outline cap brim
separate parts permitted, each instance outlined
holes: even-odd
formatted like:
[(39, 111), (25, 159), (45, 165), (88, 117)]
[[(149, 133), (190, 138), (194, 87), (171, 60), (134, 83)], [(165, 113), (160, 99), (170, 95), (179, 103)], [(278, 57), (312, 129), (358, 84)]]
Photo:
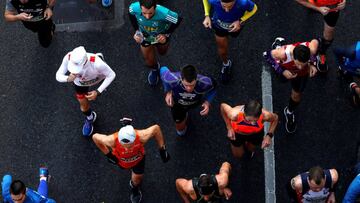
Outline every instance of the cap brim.
[(77, 74), (81, 72), (82, 68), (82, 66), (80, 65), (75, 64), (70, 61), (68, 64), (68, 71), (71, 73)]

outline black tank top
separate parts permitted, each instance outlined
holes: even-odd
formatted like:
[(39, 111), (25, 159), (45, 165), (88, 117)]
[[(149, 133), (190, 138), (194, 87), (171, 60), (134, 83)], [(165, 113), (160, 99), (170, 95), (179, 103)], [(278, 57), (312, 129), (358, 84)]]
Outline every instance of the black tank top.
[(203, 197), (199, 192), (200, 189), (198, 185), (199, 179), (200, 178), (193, 178), (192, 181), (193, 187), (197, 198), (195, 202), (198, 203), (221, 203), (222, 201), (221, 202), (222, 197), (219, 193), (218, 184), (215, 175), (211, 175), (211, 177), (213, 180), (214, 184), (213, 186), (215, 190), (215, 192), (212, 197), (211, 197), (209, 201), (205, 201), (203, 198)]
[(29, 0), (28, 3), (24, 4), (21, 3), (20, 0), (11, 0), (10, 2), (14, 7), (17, 11), (19, 13), (27, 13), (32, 15), (33, 17), (30, 21), (36, 22), (44, 19), (44, 12), (47, 6), (47, 0)]
[(330, 194), (330, 190), (332, 183), (332, 179), (331, 175), (330, 170), (326, 169), (328, 170), (324, 170), (325, 178), (325, 184), (324, 188), (320, 191), (318, 192), (314, 192), (310, 190), (310, 187), (308, 181), (308, 176), (309, 178), (308, 172), (304, 173), (301, 174), (302, 186), (302, 202), (304, 203), (313, 202), (317, 202), (321, 203), (326, 202), (327, 199)]

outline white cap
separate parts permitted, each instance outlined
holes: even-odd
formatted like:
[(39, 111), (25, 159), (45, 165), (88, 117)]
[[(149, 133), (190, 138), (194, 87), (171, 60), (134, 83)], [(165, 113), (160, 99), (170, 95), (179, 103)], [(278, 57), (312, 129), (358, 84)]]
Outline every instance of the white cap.
[(82, 46), (80, 46), (76, 48), (70, 53), (70, 60), (68, 64), (68, 71), (71, 73), (76, 74), (80, 73), (87, 58), (87, 56), (85, 48)]
[(129, 125), (125, 125), (127, 126), (121, 128), (119, 131), (118, 135), (118, 139), (121, 144), (129, 144), (133, 143), (136, 137), (136, 134), (134, 129), (133, 126)]

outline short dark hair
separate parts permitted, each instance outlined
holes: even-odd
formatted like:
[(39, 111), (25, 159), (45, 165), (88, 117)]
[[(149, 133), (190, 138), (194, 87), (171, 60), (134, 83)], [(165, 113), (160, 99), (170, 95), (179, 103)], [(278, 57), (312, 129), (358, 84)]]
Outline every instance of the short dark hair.
[(314, 166), (316, 167), (312, 167), (309, 171), (309, 181), (313, 180), (314, 181), (316, 185), (320, 185), (322, 180), (325, 178), (325, 174), (323, 168), (322, 168), (319, 166)]
[(234, 1), (236, 0), (221, 0), (221, 2), (225, 3), (229, 3)]
[(15, 180), (11, 183), (10, 188), (10, 193), (14, 195), (25, 194), (26, 188), (25, 184), (21, 181), (19, 180)]
[(191, 82), (195, 80), (196, 80), (197, 76), (197, 70), (194, 66), (190, 65), (185, 65), (185, 66), (181, 68), (181, 76), (183, 80), (184, 78), (187, 82)]
[(215, 191), (215, 184), (212, 176), (208, 174), (203, 174), (201, 175), (200, 175), (198, 183), (199, 189), (200, 194), (204, 195), (208, 195)]
[(303, 45), (299, 45), (294, 48), (293, 53), (294, 59), (304, 63), (308, 61), (309, 61), (310, 57), (310, 50), (307, 46)]
[(253, 100), (250, 101), (246, 104), (244, 106), (244, 114), (247, 116), (260, 117), (260, 116), (262, 113), (262, 104), (257, 101)]
[(153, 7), (156, 7), (156, 2), (157, 4), (156, 0), (140, 0), (140, 6), (144, 6), (145, 8), (149, 9)]

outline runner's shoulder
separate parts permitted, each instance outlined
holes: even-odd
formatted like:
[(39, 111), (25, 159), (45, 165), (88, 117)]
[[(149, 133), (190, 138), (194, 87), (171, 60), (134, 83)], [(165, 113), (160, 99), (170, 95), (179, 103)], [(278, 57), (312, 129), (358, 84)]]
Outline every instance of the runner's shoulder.
[(216, 83), (216, 81), (210, 77), (209, 77), (202, 75), (198, 74), (197, 81), (197, 86), (198, 86), (200, 91), (202, 90), (206, 91), (215, 87)]
[(129, 7), (129, 13), (133, 15), (140, 15), (141, 13), (141, 9), (140, 4), (139, 2), (136, 2), (132, 3)]

